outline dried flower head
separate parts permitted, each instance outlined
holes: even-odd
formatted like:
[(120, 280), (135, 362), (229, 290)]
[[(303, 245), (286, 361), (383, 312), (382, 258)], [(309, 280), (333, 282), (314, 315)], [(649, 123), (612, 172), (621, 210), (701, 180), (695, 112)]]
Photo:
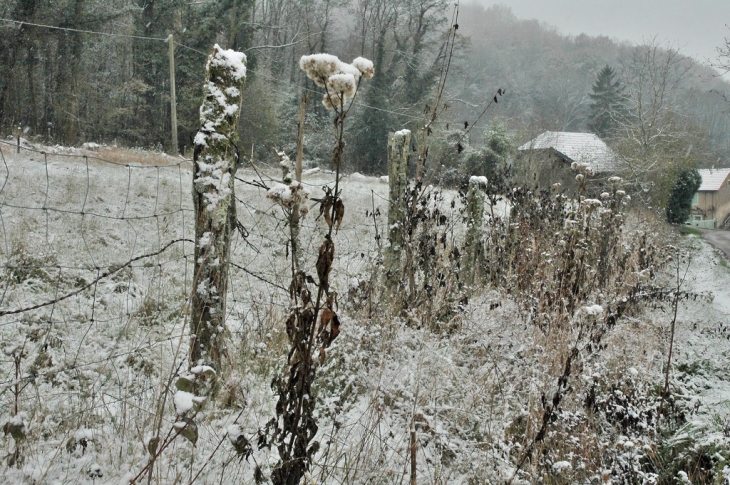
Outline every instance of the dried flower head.
[(356, 89), (356, 80), (352, 73), (338, 73), (330, 76), (327, 81), (327, 88), (328, 92), (337, 94), (346, 100), (354, 96)]
[(324, 106), (329, 110), (335, 109), (354, 96), (357, 90), (361, 77), (368, 79), (372, 77), (374, 73), (373, 63), (367, 59), (360, 57), (356, 58), (352, 64), (343, 63), (335, 56), (328, 54), (313, 54), (300, 57), (300, 68), (319, 86), (327, 89), (328, 94), (323, 100)]
[(306, 73), (308, 77), (321, 87), (325, 87), (326, 80), (333, 74), (338, 72), (338, 68), (341, 62), (337, 57), (329, 54), (314, 54), (305, 56), (300, 59), (300, 67)]
[(334, 93), (325, 93), (322, 102), (327, 110), (333, 110), (340, 107), (342, 103), (342, 98), (338, 94)]
[(373, 76), (375, 71), (374, 67), (373, 62), (365, 58), (361, 57), (358, 57), (352, 61), (352, 65), (359, 70), (362, 75), (365, 79), (371, 79)]

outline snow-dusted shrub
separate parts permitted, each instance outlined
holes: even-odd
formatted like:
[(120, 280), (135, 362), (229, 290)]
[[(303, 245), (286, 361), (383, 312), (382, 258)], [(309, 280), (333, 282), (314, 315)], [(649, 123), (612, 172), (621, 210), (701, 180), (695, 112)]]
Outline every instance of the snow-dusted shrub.
[(642, 462), (643, 468), (647, 470), (646, 474), (656, 478), (654, 483), (658, 485), (691, 484), (726, 484), (730, 476), (728, 465), (730, 458), (730, 452), (728, 448), (728, 442), (706, 437), (707, 430), (702, 428), (695, 428), (691, 424), (679, 429), (678, 437), (671, 437), (663, 439), (651, 452), (647, 453)]

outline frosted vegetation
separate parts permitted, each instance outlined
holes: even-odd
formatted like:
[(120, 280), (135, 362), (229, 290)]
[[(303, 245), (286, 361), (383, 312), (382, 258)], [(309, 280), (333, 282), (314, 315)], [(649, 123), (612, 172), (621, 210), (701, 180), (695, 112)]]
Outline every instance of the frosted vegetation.
[[(193, 159), (90, 143), (81, 148), (44, 145), (40, 137), (0, 143), (0, 375), (1, 477), (16, 484), (168, 484), (173, 483), (376, 484), (718, 484), (730, 482), (730, 378), (725, 365), (730, 347), (730, 276), (726, 259), (697, 237), (684, 235), (658, 218), (652, 205), (663, 197), (642, 185), (660, 172), (668, 181), (671, 170), (655, 163), (669, 153), (686, 153), (681, 163), (696, 163), (685, 144), (653, 146), (624, 146), (623, 158), (641, 178), (601, 177), (584, 164), (572, 164), (575, 187), (537, 187), (514, 176), (515, 130), (498, 121), (482, 129), (483, 147), (470, 146), (469, 121), (453, 130), (442, 116), (450, 101), (446, 84), (455, 47), (462, 42), (454, 16), (439, 53), (427, 51), (437, 32), (426, 28), (447, 6), (436, 1), (421, 12), (424, 28), (407, 34), (395, 26), (411, 5), (360, 2), (372, 16), (361, 28), (379, 27), (363, 37), (376, 62), (358, 56), (349, 64), (330, 54), (289, 55), (300, 74), (280, 65), (274, 73), (300, 75), (323, 96), (301, 125), (316, 128), (293, 141), (293, 112), (286, 113), (267, 154), (243, 151), (236, 125), (273, 112), (274, 89), (246, 91), (246, 55), (217, 45), (208, 60)], [(399, 101), (385, 119), (357, 107), (361, 97), (385, 107), (391, 88)], [(556, 112), (567, 126), (580, 126), (572, 90)], [(483, 16), (505, 14), (501, 24), (527, 28), (500, 9), (473, 10)], [(644, 47), (620, 49), (628, 73)], [(622, 130), (654, 126), (654, 121), (623, 118)], [(229, 15), (248, 25), (250, 7), (238, 6)], [(356, 166), (374, 174), (390, 161), (388, 177), (368, 176), (351, 171)], [(306, 172), (294, 148), (313, 147)], [(486, 107), (504, 104), (505, 91), (498, 87)], [(206, 315), (191, 326), (197, 299)], [(682, 142), (690, 139), (694, 126), (682, 128)], [(393, 41), (401, 48), (394, 57), (385, 50)], [(654, 49), (662, 55), (675, 56), (673, 49)], [(680, 113), (659, 106), (656, 113)]]
[[(728, 272), (723, 259), (699, 239), (676, 240), (644, 212), (627, 210), (618, 183), (599, 200), (577, 204), (550, 193), (536, 199), (517, 189), (484, 215), (483, 255), (475, 285), (463, 285), (457, 249), (463, 252), (462, 197), (456, 192), (432, 193), (424, 230), (422, 263), (434, 282), (415, 291), (422, 304), (412, 306), (382, 286), (380, 234), (385, 226), (388, 187), (377, 179), (359, 176), (340, 181), (348, 213), (336, 238), (338, 250), (330, 285), (338, 291), (340, 328), (315, 381), (319, 449), (308, 472), (315, 483), (396, 483), (409, 474), (411, 433), (415, 433), (417, 483), (533, 483), (540, 479), (555, 483), (673, 483), (685, 474), (692, 483), (717, 483), (726, 475), (729, 382), (723, 364), (727, 352)], [(227, 324), (231, 330), (232, 364), (220, 378), (221, 392), (207, 401), (185, 387), (213, 369), (187, 367), (185, 311), (192, 275), (190, 165), (164, 156), (138, 165), (139, 153), (124, 153), (125, 165), (90, 159), (100, 153), (66, 149), (72, 157), (23, 151), (19, 156), (2, 144), (6, 182), (2, 194), (3, 242), (2, 359), (3, 473), (9, 483), (120, 483), (140, 474), (166, 434), (187, 429), (179, 423), (195, 422), (195, 434), (183, 434), (158, 455), (152, 470), (152, 483), (250, 483), (269, 476), (278, 459), (276, 449), (257, 448), (257, 436), (275, 413), (276, 398), (269, 384), (287, 363), (288, 344), (284, 324), (289, 306), (289, 265), (281, 208), (262, 188), (240, 183), (237, 213), (248, 233), (234, 243)], [(303, 252), (312, 255), (327, 223), (312, 210), (302, 221)], [(669, 395), (661, 399), (674, 295), (680, 295)], [(321, 172), (306, 176), (301, 184), (315, 194), (335, 176)], [(6, 313), (53, 300), (80, 291), (52, 305), (16, 314)], [(541, 441), (534, 441), (556, 399)], [(240, 179), (258, 181), (258, 174), (244, 169)], [(153, 254), (128, 266), (118, 266), (142, 254)], [(567, 379), (565, 361), (577, 347)], [(529, 448), (532, 456), (514, 471)], [(263, 180), (280, 179), (274, 170)], [(683, 277), (677, 294), (676, 271)]]

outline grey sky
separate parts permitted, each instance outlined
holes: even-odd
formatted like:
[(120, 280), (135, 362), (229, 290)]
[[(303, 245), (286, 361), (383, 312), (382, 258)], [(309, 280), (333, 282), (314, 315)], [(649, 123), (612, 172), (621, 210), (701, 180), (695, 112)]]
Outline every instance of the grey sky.
[(576, 35), (583, 33), (593, 36), (602, 35), (638, 43), (656, 35), (658, 40), (672, 42), (681, 48), (682, 53), (703, 62), (709, 59), (715, 61), (717, 47), (724, 43), (724, 37), (730, 37), (730, 29), (725, 25), (730, 23), (730, 0), (504, 0), (500, 1), (486, 0), (461, 0), (465, 3), (476, 3), (486, 6), (500, 4), (508, 6), (518, 18), (539, 20), (555, 27), (563, 34)]

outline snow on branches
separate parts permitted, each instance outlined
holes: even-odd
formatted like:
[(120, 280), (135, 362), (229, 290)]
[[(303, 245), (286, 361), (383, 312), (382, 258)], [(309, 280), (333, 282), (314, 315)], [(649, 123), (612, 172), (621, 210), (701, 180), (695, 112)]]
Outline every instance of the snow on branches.
[(309, 193), (300, 182), (293, 181), (288, 184), (275, 183), (267, 192), (266, 197), (275, 202), (285, 209), (290, 209), (297, 205), (300, 207), (300, 212), (305, 213), (307, 210), (306, 203), (309, 197)]
[(292, 209), (297, 206), (301, 216), (305, 215), (308, 211), (306, 204), (309, 198), (310, 193), (300, 182), (293, 180), (295, 168), (293, 163), (289, 156), (283, 151), (275, 150), (280, 162), (280, 166), (283, 174), (282, 183), (275, 183), (267, 192), (266, 197), (285, 209)]
[(354, 97), (357, 91), (361, 78), (370, 79), (374, 74), (374, 66), (372, 61), (359, 56), (350, 64), (342, 62), (335, 56), (328, 54), (314, 54), (302, 56), (300, 60), (300, 67), (318, 86), (327, 89), (322, 102), (328, 110), (335, 110)]

